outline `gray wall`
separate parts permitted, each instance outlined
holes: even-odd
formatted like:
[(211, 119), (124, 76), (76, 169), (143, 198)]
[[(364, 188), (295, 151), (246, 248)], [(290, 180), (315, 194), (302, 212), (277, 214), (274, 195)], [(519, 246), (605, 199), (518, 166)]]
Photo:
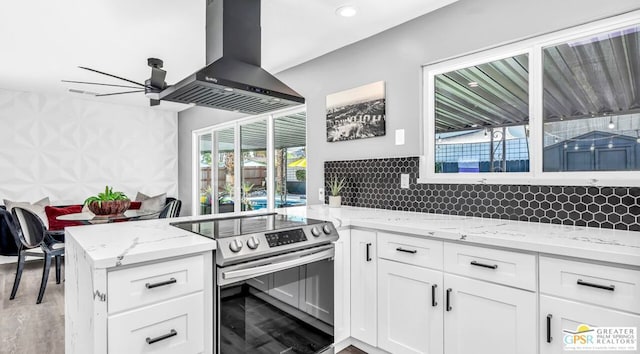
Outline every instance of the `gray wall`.
[[(320, 203), (317, 191), (323, 184), (323, 161), (391, 157), (416, 156), (421, 155), (422, 65), (446, 58), (467, 53), (514, 40), (546, 33), (640, 8), (637, 0), (621, 0), (606, 2), (595, 0), (463, 0), (374, 36), (277, 74), (279, 78), (303, 95), (307, 100), (308, 199), (310, 204)], [(327, 143), (325, 133), (325, 95), (380, 80), (386, 81), (387, 116), (387, 136), (353, 141)], [(228, 113), (209, 109), (191, 109), (179, 114), (180, 197), (186, 204), (184, 216), (190, 211), (191, 193), (190, 158), (191, 130), (235, 118)], [(394, 137), (396, 129), (405, 129), (405, 145), (396, 146)]]

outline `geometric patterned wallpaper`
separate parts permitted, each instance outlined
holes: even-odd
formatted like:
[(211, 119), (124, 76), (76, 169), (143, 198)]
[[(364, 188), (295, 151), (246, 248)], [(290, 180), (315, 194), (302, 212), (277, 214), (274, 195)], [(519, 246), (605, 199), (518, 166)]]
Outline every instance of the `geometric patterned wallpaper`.
[[(513, 185), (479, 184), (416, 184), (419, 168), (419, 157), (413, 157), (342, 161), (328, 161), (324, 163), (324, 174), (325, 184), (335, 178), (345, 178), (346, 185), (341, 194), (343, 205), (385, 209), (515, 220), (636, 231), (640, 231), (640, 187), (597, 187), (575, 186)], [(400, 173), (408, 173), (410, 177), (410, 189), (400, 189)]]
[(133, 198), (139, 190), (148, 195), (154, 195), (166, 192), (168, 196), (178, 197), (177, 113), (140, 107), (120, 105), (72, 98), (60, 95), (22, 92), (0, 89), (0, 205), (4, 198), (17, 201), (34, 201), (48, 196), (54, 205), (80, 203), (86, 198), (103, 190), (105, 185), (109, 185)]

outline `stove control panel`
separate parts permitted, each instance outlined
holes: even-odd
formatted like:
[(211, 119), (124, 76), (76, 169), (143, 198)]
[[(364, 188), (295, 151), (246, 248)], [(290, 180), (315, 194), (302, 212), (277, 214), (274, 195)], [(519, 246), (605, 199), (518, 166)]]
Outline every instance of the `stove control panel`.
[(295, 243), (308, 241), (303, 229), (294, 229), (278, 232), (264, 234), (269, 247), (275, 247)]

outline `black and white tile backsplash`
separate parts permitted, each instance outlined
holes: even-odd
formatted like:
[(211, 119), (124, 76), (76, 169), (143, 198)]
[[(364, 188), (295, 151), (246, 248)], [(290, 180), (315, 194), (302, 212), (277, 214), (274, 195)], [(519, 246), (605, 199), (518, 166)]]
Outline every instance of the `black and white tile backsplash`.
[[(345, 161), (329, 161), (324, 163), (324, 173), (325, 183), (334, 177), (345, 178), (347, 183), (341, 194), (343, 205), (363, 207), (504, 219), (627, 230), (640, 231), (640, 187), (602, 187), (465, 184), (416, 184), (419, 168), (419, 158), (415, 157)], [(400, 189), (400, 173), (410, 173), (410, 189)]]

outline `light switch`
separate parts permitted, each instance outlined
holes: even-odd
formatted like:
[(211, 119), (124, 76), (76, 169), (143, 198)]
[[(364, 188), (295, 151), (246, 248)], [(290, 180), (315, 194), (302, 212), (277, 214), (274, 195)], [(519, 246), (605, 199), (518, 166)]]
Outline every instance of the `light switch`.
[(409, 187), (409, 182), (410, 184), (409, 178), (409, 174), (401, 174), (401, 188), (406, 189), (410, 188)]
[(398, 145), (404, 145), (405, 143), (405, 130), (403, 129), (396, 129), (395, 132), (395, 144)]
[(318, 192), (319, 192), (318, 196), (320, 201), (323, 203), (325, 202), (325, 193), (324, 188), (320, 187)]

